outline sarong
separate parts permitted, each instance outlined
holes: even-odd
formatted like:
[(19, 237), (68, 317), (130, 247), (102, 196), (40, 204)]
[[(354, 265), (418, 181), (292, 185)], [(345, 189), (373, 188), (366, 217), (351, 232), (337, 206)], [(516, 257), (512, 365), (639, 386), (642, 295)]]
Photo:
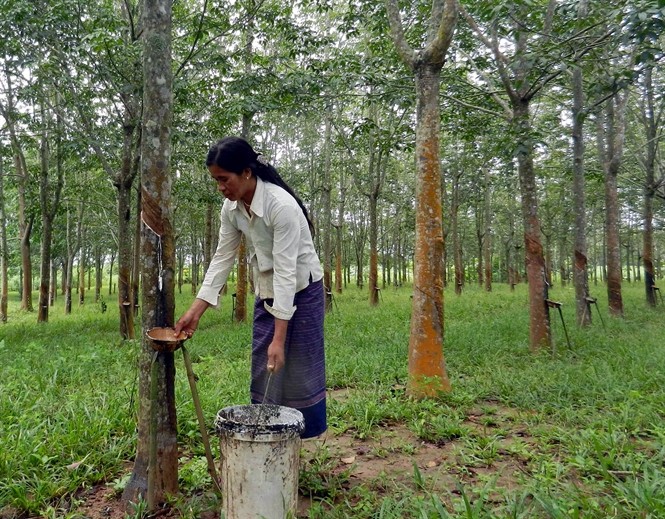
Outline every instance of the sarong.
[(268, 380), (267, 361), (267, 351), (274, 334), (274, 316), (265, 309), (264, 302), (272, 306), (272, 300), (256, 298), (253, 325), (251, 381), (250, 391), (252, 403), (267, 403), (294, 408), (302, 412), (306, 426), (300, 437), (307, 438), (320, 435), (327, 429), (324, 336), (325, 297), (322, 280), (310, 284), (295, 295), (294, 304), (297, 308), (288, 325), (285, 346), (285, 367), (271, 377), (268, 389), (268, 394), (264, 396)]

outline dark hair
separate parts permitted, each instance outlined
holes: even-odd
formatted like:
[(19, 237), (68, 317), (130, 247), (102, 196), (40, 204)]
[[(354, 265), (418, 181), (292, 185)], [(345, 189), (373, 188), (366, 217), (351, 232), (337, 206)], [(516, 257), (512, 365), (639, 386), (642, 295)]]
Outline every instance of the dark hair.
[(264, 159), (261, 154), (256, 152), (247, 141), (239, 137), (224, 137), (209, 149), (206, 161), (206, 166), (215, 165), (230, 172), (240, 175), (248, 167), (253, 174), (265, 181), (280, 186), (294, 198), (302, 210), (308, 223), (312, 235), (314, 235), (314, 228), (308, 212), (303, 203), (288, 184), (283, 180), (275, 168)]

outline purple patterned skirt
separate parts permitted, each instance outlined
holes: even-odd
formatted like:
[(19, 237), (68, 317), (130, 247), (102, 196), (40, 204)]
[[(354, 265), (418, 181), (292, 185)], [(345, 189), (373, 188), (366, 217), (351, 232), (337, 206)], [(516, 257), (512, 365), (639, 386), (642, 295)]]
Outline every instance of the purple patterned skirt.
[[(326, 416), (326, 402), (324, 332), (325, 299), (322, 280), (310, 283), (308, 287), (295, 294), (294, 305), (298, 307), (289, 323), (285, 344), (285, 366), (281, 371), (273, 375), (264, 402), (297, 409), (304, 414), (305, 428), (300, 437), (307, 438), (320, 435), (327, 429)], [(252, 403), (263, 403), (268, 378), (267, 365), (267, 351), (274, 334), (274, 316), (264, 309), (264, 300), (272, 305), (272, 300), (256, 299), (254, 310), (252, 353), (251, 382), (250, 391)]]

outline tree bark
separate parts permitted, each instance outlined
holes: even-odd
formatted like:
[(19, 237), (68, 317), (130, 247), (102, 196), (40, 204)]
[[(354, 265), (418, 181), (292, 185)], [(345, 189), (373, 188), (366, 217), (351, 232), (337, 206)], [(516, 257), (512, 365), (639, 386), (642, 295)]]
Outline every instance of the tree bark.
[(484, 210), (485, 214), (484, 223), (485, 227), (483, 244), (485, 273), (484, 282), (485, 291), (489, 292), (492, 291), (492, 271), (492, 257), (491, 253), (492, 249), (491, 222), (491, 217), (492, 213), (491, 202), (490, 171), (488, 167), (486, 167), (484, 173), (484, 188), (485, 192), (484, 203)]
[(457, 23), (458, 6), (454, 0), (435, 0), (432, 4), (430, 21), (427, 31), (427, 46), (417, 53), (407, 43), (402, 24), (397, 0), (386, 0), (391, 35), (399, 56), (415, 75), (416, 101), (416, 235), (414, 259), (414, 283), (410, 332), (407, 393), (418, 398), (433, 396), (442, 391), (450, 392), (451, 386), (447, 375), (443, 350), (444, 326), (443, 269), (444, 244), (442, 214), (442, 179), (439, 157), (440, 112), (439, 108), (440, 74)]
[(144, 223), (142, 231), (142, 320), (143, 328), (139, 375), (139, 404), (137, 453), (131, 478), (122, 496), (125, 502), (136, 501), (140, 495), (146, 499), (149, 511), (153, 511), (171, 495), (178, 492), (178, 452), (176, 440), (175, 373), (174, 352), (155, 352), (145, 334), (152, 326), (169, 327), (174, 325), (175, 298), (174, 286), (175, 258), (170, 170), (172, 105), (171, 23), (172, 15), (170, 0), (145, 0), (144, 9), (143, 50), (144, 96), (141, 153), (142, 219)]
[(444, 244), (442, 222), (441, 189), (441, 174), (439, 162), (439, 103), (440, 67), (421, 64), (415, 69), (417, 100), (416, 149), (417, 165), (416, 192), (416, 236), (414, 282), (409, 350), (409, 373), (408, 392), (416, 396), (433, 396), (440, 391), (450, 391), (451, 387), (447, 374), (443, 352), (444, 322), (443, 279), (443, 254)]
[(655, 280), (655, 272), (653, 260), (654, 251), (653, 238), (653, 201), (655, 194), (655, 168), (657, 153), (657, 127), (655, 115), (652, 68), (648, 67), (645, 71), (643, 81), (643, 87), (642, 116), (646, 133), (646, 156), (644, 161), (645, 173), (645, 182), (643, 206), (643, 215), (644, 225), (642, 237), (643, 241), (642, 259), (644, 270), (645, 293), (647, 304), (651, 307), (656, 307)]
[[(42, 227), (41, 260), (38, 317), (38, 322), (48, 322), (49, 304), (49, 292), (51, 281), (51, 253), (53, 229), (53, 225), (58, 211), (63, 184), (62, 151), (59, 147), (61, 126), (59, 115), (58, 118), (56, 141), (56, 186), (51, 186), (49, 180), (49, 161), (50, 155), (48, 143), (48, 136), (46, 127), (43, 128), (42, 139), (40, 150), (40, 204)], [(42, 108), (42, 124), (47, 125), (46, 110)]]
[(324, 278), (326, 308), (326, 312), (332, 311), (332, 297), (332, 226), (331, 195), (332, 187), (331, 180), (332, 174), (331, 170), (332, 140), (332, 107), (328, 104), (326, 110), (324, 140), (323, 177), (321, 198), (322, 210), (322, 231), (323, 237), (322, 258)]
[(133, 252), (133, 245), (131, 223), (131, 192), (135, 177), (132, 168), (136, 126), (132, 112), (127, 108), (124, 115), (123, 129), (124, 133), (122, 162), (120, 173), (115, 176), (114, 182), (117, 192), (118, 240), (118, 253), (117, 258), (118, 266), (117, 275), (118, 285), (119, 333), (123, 339), (131, 339), (135, 338), (132, 296), (132, 279), (131, 272)]
[(522, 200), (522, 214), (524, 225), (524, 237), (526, 272), (529, 291), (530, 331), (530, 347), (532, 351), (551, 347), (550, 317), (546, 301), (548, 297), (546, 267), (540, 235), (541, 227), (538, 212), (537, 191), (533, 166), (533, 148), (530, 123), (529, 100), (525, 99), (513, 99), (514, 121), (518, 134), (518, 170)]
[(6, 89), (6, 105), (0, 101), (0, 112), (5, 120), (9, 134), (13, 155), (15, 171), (17, 179), (18, 201), (18, 223), (21, 260), (21, 276), (22, 281), (21, 292), (21, 309), (27, 311), (33, 311), (32, 296), (32, 270), (30, 241), (34, 218), (34, 214), (28, 212), (26, 200), (29, 182), (29, 173), (16, 126), (15, 102), (11, 72), (5, 67)]
[(603, 168), (605, 176), (605, 205), (606, 209), (605, 228), (607, 255), (607, 281), (608, 306), (611, 316), (623, 317), (624, 313), (621, 286), (622, 278), (619, 228), (618, 175), (622, 158), (625, 133), (625, 109), (628, 96), (627, 92), (617, 93), (610, 99), (606, 103), (605, 131), (600, 135), (605, 137)]
[(340, 169), (339, 188), (339, 197), (337, 209), (337, 220), (335, 225), (336, 233), (336, 247), (335, 288), (337, 293), (342, 294), (344, 282), (343, 275), (343, 247), (344, 219), (346, 196), (347, 187), (346, 186), (346, 171), (344, 166)]
[(451, 198), (450, 203), (450, 229), (448, 234), (452, 236), (454, 273), (455, 285), (454, 290), (456, 295), (461, 295), (464, 285), (464, 269), (462, 253), (462, 249), (458, 225), (459, 197), (460, 182), (461, 172), (453, 173)]
[(9, 257), (7, 245), (7, 236), (5, 200), (4, 189), (4, 160), (0, 156), (0, 322), (6, 323), (8, 318), (8, 263)]

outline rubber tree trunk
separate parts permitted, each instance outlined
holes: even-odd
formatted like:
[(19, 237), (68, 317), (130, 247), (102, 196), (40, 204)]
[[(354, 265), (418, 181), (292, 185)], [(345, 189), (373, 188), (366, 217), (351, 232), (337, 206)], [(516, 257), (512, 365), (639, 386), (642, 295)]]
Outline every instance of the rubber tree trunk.
[(4, 162), (0, 157), (0, 322), (6, 323), (8, 317), (7, 313), (8, 309), (8, 264), (9, 256), (7, 246), (7, 232), (4, 187)]
[(492, 257), (491, 253), (492, 249), (491, 220), (492, 210), (491, 203), (490, 168), (485, 168), (484, 175), (484, 208), (485, 216), (484, 223), (485, 227), (483, 243), (485, 273), (484, 282), (485, 291), (490, 292), (492, 291), (492, 271)]
[[(40, 150), (40, 186), (39, 191), (42, 228), (40, 262), (40, 278), (38, 312), (38, 322), (48, 322), (49, 312), (49, 292), (51, 273), (51, 253), (53, 230), (53, 224), (59, 201), (62, 182), (56, 183), (55, 191), (51, 193), (49, 178), (49, 153), (48, 136), (44, 128), (42, 136)], [(42, 109), (42, 114), (44, 122), (46, 110)]]
[[(134, 328), (134, 320), (132, 308), (132, 294), (131, 279), (132, 251), (131, 205), (131, 191), (134, 178), (126, 178), (130, 176), (121, 175), (127, 180), (122, 180), (116, 185), (118, 196), (117, 200), (118, 228), (118, 249), (117, 270), (118, 288), (119, 326), (120, 335), (124, 339), (133, 339), (135, 335)], [(123, 162), (127, 162), (131, 159), (126, 155)], [(129, 163), (123, 163), (123, 168), (129, 167)]]
[(546, 302), (548, 296), (546, 283), (547, 277), (546, 267), (540, 234), (541, 228), (538, 212), (537, 193), (533, 163), (533, 148), (530, 122), (529, 103), (528, 99), (516, 99), (513, 105), (514, 121), (518, 134), (518, 171), (522, 201), (522, 213), (524, 228), (525, 262), (529, 293), (530, 333), (530, 350), (535, 351), (551, 347), (551, 336), (549, 311)]
[(326, 312), (332, 311), (333, 302), (332, 297), (332, 225), (331, 221), (332, 215), (331, 206), (332, 176), (331, 169), (332, 125), (331, 121), (332, 115), (332, 109), (329, 103), (326, 107), (324, 142), (323, 177), (321, 196), (322, 214), (322, 232), (323, 236), (322, 259), (324, 275), (325, 297), (326, 305), (325, 303)]
[(344, 258), (343, 240), (344, 228), (344, 219), (346, 196), (347, 187), (346, 182), (345, 168), (343, 165), (340, 170), (339, 181), (339, 196), (337, 210), (337, 221), (335, 225), (336, 235), (335, 285), (335, 289), (338, 294), (342, 294), (344, 282), (343, 276)]
[(417, 112), (416, 145), (417, 174), (416, 181), (416, 233), (414, 283), (409, 349), (409, 370), (408, 393), (420, 396), (433, 396), (440, 391), (451, 391), (450, 383), (447, 375), (443, 351), (444, 322), (443, 305), (443, 248), (441, 174), (439, 160), (439, 98), (440, 70), (422, 64), (416, 71)]
[(143, 226), (141, 236), (142, 321), (143, 327), (139, 365), (139, 404), (137, 453), (131, 478), (123, 494), (125, 502), (136, 501), (140, 495), (146, 500), (150, 511), (155, 511), (169, 496), (178, 492), (178, 452), (176, 439), (175, 366), (173, 352), (154, 352), (144, 332), (155, 326), (166, 327), (173, 326), (175, 305), (174, 288), (175, 258), (170, 168), (172, 107), (171, 20), (172, 0), (144, 0), (143, 57), (144, 91), (141, 156), (142, 216)]
[(444, 326), (444, 306), (443, 302), (444, 244), (442, 213), (442, 179), (439, 154), (440, 112), (439, 108), (440, 72), (456, 26), (458, 11), (457, 3), (453, 0), (433, 0), (425, 48), (416, 52), (406, 40), (397, 0), (385, 0), (392, 39), (401, 58), (414, 74), (416, 93), (416, 199), (415, 203), (416, 223), (416, 236), (414, 258), (414, 282), (409, 347), (407, 393), (418, 398), (434, 396), (443, 391), (450, 391), (451, 387), (447, 374), (443, 352)]
[(618, 93), (606, 103), (605, 130), (603, 134), (606, 138), (604, 167), (605, 179), (605, 205), (606, 209), (605, 228), (607, 255), (607, 282), (608, 306), (611, 315), (620, 317), (624, 315), (621, 286), (622, 278), (619, 228), (620, 224), (618, 194), (618, 177), (623, 151), (623, 141), (625, 133), (624, 118), (627, 93)]
[(575, 289), (576, 311), (576, 320), (579, 326), (584, 327), (589, 326), (592, 321), (591, 309), (588, 300), (589, 294), (587, 262), (587, 249), (586, 236), (587, 232), (586, 215), (584, 144), (584, 117), (583, 113), (584, 99), (582, 71), (580, 67), (574, 67), (572, 75), (573, 107), (572, 111), (573, 171), (573, 203), (575, 216), (574, 227), (573, 280)]
[(654, 95), (652, 73), (652, 68), (647, 68), (644, 73), (643, 90), (644, 94), (642, 107), (643, 119), (645, 123), (646, 137), (645, 183), (643, 209), (644, 226), (643, 231), (643, 247), (642, 258), (644, 270), (644, 278), (647, 304), (652, 307), (656, 307), (655, 280), (655, 273), (653, 259), (654, 252), (653, 235), (653, 201), (655, 194), (655, 168), (657, 153), (657, 127), (654, 104)]

